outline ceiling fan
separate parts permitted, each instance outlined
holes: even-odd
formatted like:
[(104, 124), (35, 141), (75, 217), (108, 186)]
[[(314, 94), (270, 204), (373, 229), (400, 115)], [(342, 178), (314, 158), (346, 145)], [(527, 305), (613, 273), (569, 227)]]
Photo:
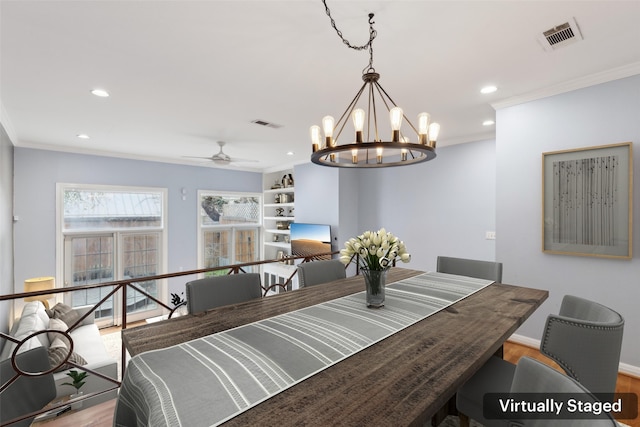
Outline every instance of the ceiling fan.
[(226, 143), (223, 141), (217, 141), (217, 143), (220, 147), (220, 151), (217, 153), (209, 157), (189, 156), (184, 156), (182, 157), (189, 158), (204, 159), (209, 160), (218, 165), (228, 165), (234, 162), (257, 162), (257, 160), (253, 160), (231, 157), (223, 152), (223, 148)]

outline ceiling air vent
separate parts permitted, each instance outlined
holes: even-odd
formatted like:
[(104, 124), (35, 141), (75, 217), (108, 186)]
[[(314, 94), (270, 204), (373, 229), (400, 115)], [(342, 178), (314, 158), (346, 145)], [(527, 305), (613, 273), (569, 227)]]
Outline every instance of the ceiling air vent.
[(579, 28), (576, 21), (572, 17), (569, 21), (543, 32), (537, 38), (545, 51), (549, 51), (556, 50), (567, 45), (583, 39)]
[(263, 126), (277, 129), (282, 127), (282, 125), (277, 124), (269, 122), (263, 120), (255, 119), (257, 120), (252, 120), (251, 123), (257, 124)]

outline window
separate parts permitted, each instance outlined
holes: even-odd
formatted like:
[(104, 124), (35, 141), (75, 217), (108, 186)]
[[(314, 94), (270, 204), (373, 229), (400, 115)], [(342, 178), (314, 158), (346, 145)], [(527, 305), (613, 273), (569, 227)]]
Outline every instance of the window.
[[(161, 274), (165, 272), (165, 238), (166, 190), (158, 189), (60, 184), (57, 189), (61, 208), (60, 234), (62, 243), (62, 266), (65, 288)], [(154, 301), (137, 291), (128, 288), (126, 299), (128, 319), (135, 320), (161, 314), (161, 308)], [(112, 288), (97, 288), (65, 294), (66, 302), (73, 307), (98, 303)], [(118, 323), (122, 304), (117, 299), (111, 298), (96, 311), (96, 318), (104, 323)], [(148, 281), (135, 284), (156, 298), (164, 299), (163, 283)]]
[(88, 230), (104, 229), (159, 228), (163, 227), (163, 192), (159, 190), (142, 191), (133, 189), (129, 191), (123, 190), (118, 191), (106, 189), (75, 187), (63, 187), (63, 231), (90, 229)]
[[(199, 264), (202, 269), (255, 261), (259, 260), (259, 252), (261, 195), (240, 193), (236, 194), (205, 191), (200, 191), (198, 195), (199, 207)], [(227, 270), (220, 270), (213, 274), (226, 274)], [(245, 271), (251, 271), (251, 267)]]

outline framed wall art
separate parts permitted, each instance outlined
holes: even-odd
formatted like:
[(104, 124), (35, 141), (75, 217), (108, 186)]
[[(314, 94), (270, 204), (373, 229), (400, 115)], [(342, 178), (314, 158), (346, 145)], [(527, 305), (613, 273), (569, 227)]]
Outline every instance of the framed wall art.
[(632, 255), (632, 142), (543, 153), (542, 157), (543, 181), (543, 198), (542, 202), (543, 218), (542, 248), (545, 253), (572, 255), (630, 259)]

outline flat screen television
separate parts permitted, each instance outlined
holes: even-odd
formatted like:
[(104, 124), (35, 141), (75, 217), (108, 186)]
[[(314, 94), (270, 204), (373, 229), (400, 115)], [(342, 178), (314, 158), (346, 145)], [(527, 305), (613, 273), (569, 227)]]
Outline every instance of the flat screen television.
[(331, 255), (313, 256), (315, 254), (319, 254), (331, 252), (331, 232), (330, 225), (322, 224), (314, 224), (294, 222), (290, 224), (290, 236), (291, 252), (293, 256), (311, 256), (312, 259), (331, 259)]

